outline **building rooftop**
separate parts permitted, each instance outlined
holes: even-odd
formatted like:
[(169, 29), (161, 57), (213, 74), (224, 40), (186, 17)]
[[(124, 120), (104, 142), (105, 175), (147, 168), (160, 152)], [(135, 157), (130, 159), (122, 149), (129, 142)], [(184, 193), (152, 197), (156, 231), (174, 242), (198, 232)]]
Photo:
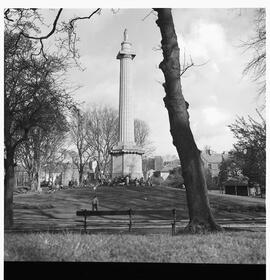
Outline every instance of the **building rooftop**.
[(226, 180), (228, 181), (224, 182), (224, 185), (229, 186), (248, 186), (248, 182), (244, 180), (235, 180), (229, 179), (231, 180)]
[(209, 163), (220, 163), (222, 160), (222, 154), (219, 154), (214, 152), (210, 152), (202, 151), (201, 155), (202, 159), (208, 162)]

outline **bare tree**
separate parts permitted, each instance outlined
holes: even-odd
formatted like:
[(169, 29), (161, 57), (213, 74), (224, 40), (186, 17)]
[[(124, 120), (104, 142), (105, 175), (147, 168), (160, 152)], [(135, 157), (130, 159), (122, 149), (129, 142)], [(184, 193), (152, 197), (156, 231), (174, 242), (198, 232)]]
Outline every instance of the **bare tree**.
[(142, 120), (138, 119), (135, 119), (134, 122), (134, 132), (135, 142), (138, 146), (144, 150), (144, 156), (150, 156), (155, 150), (155, 148), (152, 143), (149, 139), (150, 129), (146, 122)]
[(255, 121), (252, 117), (248, 116), (248, 120), (238, 117), (233, 124), (229, 125), (229, 127), (237, 141), (234, 145), (234, 148), (231, 152), (232, 157), (238, 164), (242, 169), (244, 175), (248, 177), (251, 182), (255, 182), (260, 184), (261, 186), (265, 186), (266, 174), (266, 121), (257, 109), (258, 116), (260, 117), (260, 121)]
[(177, 150), (181, 163), (184, 182), (186, 189), (187, 198), (190, 221), (185, 230), (193, 232), (221, 230), (221, 226), (217, 225), (211, 212), (207, 191), (206, 180), (204, 170), (204, 166), (200, 155), (201, 153), (198, 149), (195, 142), (190, 128), (189, 117), (187, 110), (187, 104), (182, 93), (181, 80), (180, 76), (181, 72), (179, 58), (179, 48), (175, 31), (171, 9), (165, 8), (160, 9), (154, 9), (158, 14), (157, 24), (160, 29), (162, 39), (161, 43), (163, 52), (163, 60), (159, 66), (163, 73), (165, 78), (165, 83), (163, 84), (166, 94), (164, 102), (169, 114), (170, 129), (174, 144)]
[(18, 148), (16, 152), (16, 158), (19, 164), (20, 164), (24, 167), (28, 174), (31, 190), (36, 191), (40, 191), (40, 173), (42, 168), (43, 168), (51, 162), (59, 160), (59, 153), (63, 145), (65, 140), (66, 126), (66, 122), (63, 118), (63, 123), (61, 128), (57, 127), (52, 128), (49, 132), (45, 131), (39, 128), (32, 129), (29, 133), (27, 142), (23, 142)]
[[(46, 61), (48, 58), (44, 46), (44, 42), (52, 36), (55, 36), (57, 43), (54, 45), (58, 47), (58, 54), (60, 54), (66, 58), (66, 60), (72, 58), (79, 67), (78, 61), (79, 55), (76, 45), (79, 39), (75, 31), (76, 24), (78, 20), (89, 20), (96, 14), (101, 14), (101, 9), (99, 8), (95, 9), (87, 16), (82, 17), (76, 16), (66, 22), (60, 19), (63, 12), (63, 8), (57, 9), (55, 16), (52, 22), (45, 22), (43, 17), (39, 10), (34, 8), (8, 8), (4, 10), (5, 26), (6, 30), (10, 30), (18, 35), (15, 44), (16, 45), (22, 40), (26, 38), (31, 41), (38, 47), (32, 50), (32, 55), (42, 55)], [(45, 26), (51, 26), (50, 30), (42, 35), (41, 33), (41, 27)]]
[[(110, 152), (117, 144), (118, 140), (118, 112), (114, 109), (108, 106), (101, 106), (93, 105), (87, 112), (87, 140), (90, 153), (95, 155), (95, 159), (97, 162), (99, 170), (104, 174), (109, 174), (110, 172), (111, 159)], [(147, 124), (143, 121), (135, 118), (134, 127), (135, 137), (135, 141), (137, 145), (145, 150), (147, 154), (150, 154), (154, 149), (149, 140), (149, 128)]]
[(255, 24), (255, 31), (253, 36), (249, 38), (249, 40), (245, 42), (241, 45), (246, 51), (251, 51), (252, 55), (250, 60), (244, 69), (243, 72), (244, 75), (251, 74), (253, 79), (259, 86), (258, 90), (259, 94), (264, 94), (266, 90), (266, 82), (265, 78), (266, 68), (266, 17), (265, 19), (266, 13), (265, 8), (256, 9), (254, 22)]
[[(114, 109), (108, 106), (101, 106), (93, 105), (87, 112), (87, 140), (89, 149), (91, 154), (95, 154), (95, 159), (97, 162), (99, 170), (104, 174), (109, 174), (110, 172), (111, 159), (110, 152), (117, 144), (118, 140), (118, 112)], [(154, 149), (149, 140), (149, 128), (147, 124), (143, 121), (135, 118), (135, 124), (134, 128), (135, 136), (135, 141), (137, 145), (145, 150), (147, 154), (150, 154)]]
[(77, 168), (79, 173), (79, 184), (82, 184), (84, 170), (87, 165), (89, 161), (94, 155), (91, 151), (89, 145), (87, 141), (87, 117), (86, 113), (75, 107), (74, 108), (72, 112), (71, 120), (69, 125), (70, 131), (69, 130), (70, 139), (70, 143), (75, 146), (76, 150), (76, 155), (77, 156), (73, 157), (73, 162)]
[(114, 109), (110, 107), (104, 107), (92, 106), (87, 113), (87, 128), (86, 139), (90, 150), (92, 154), (95, 154), (95, 159), (98, 165), (99, 171), (105, 174), (110, 172), (110, 167), (111, 159), (110, 152), (117, 143), (118, 137), (118, 112)]
[(4, 195), (5, 201), (5, 227), (12, 227), (13, 219), (13, 198), (14, 176), (15, 154), (17, 148), (26, 140), (31, 129), (38, 127), (46, 131), (52, 125), (58, 125), (64, 114), (66, 108), (73, 103), (70, 97), (61, 86), (60, 80), (56, 81), (56, 74), (62, 72), (65, 66), (63, 61), (60, 57), (49, 56), (47, 60), (41, 59), (40, 56), (32, 56), (32, 52), (35, 46), (28, 38), (21, 39), (18, 43), (18, 35), (11, 32), (5, 32), (4, 43), (4, 73), (5, 77), (4, 84), (4, 133), (5, 155), (5, 181), (4, 179), (5, 191)]

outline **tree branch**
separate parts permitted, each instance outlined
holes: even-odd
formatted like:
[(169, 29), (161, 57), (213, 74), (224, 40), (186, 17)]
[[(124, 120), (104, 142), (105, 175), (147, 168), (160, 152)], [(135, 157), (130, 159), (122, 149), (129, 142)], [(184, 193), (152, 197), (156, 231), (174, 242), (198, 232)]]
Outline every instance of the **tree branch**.
[(69, 24), (72, 31), (74, 28), (74, 22), (78, 20), (89, 19), (95, 14), (100, 12), (101, 10), (101, 8), (99, 8), (97, 9), (88, 16), (82, 17), (78, 17), (74, 18), (71, 20), (70, 20)]
[(152, 10), (141, 20), (143, 21), (147, 18), (152, 14), (154, 14), (154, 10)]
[(8, 9), (4, 11), (4, 18), (9, 21), (14, 22), (14, 20), (10, 19), (8, 16), (8, 15), (10, 11), (9, 7)]
[(58, 12), (53, 23), (53, 26), (51, 31), (46, 35), (38, 37), (32, 36), (30, 36), (26, 34), (22, 31), (21, 30), (21, 34), (25, 37), (31, 39), (38, 40), (42, 41), (41, 40), (49, 38), (55, 31), (56, 29), (57, 23), (61, 14), (61, 13), (63, 9), (64, 8), (60, 8), (58, 11)]
[(185, 61), (183, 66), (184, 68), (184, 69), (180, 71), (180, 77), (190, 68), (193, 66), (196, 67), (198, 67), (206, 65), (209, 61), (209, 60), (203, 63), (199, 64), (194, 64), (193, 60), (192, 59), (191, 57), (190, 60), (191, 58), (191, 63), (187, 65), (185, 65)]

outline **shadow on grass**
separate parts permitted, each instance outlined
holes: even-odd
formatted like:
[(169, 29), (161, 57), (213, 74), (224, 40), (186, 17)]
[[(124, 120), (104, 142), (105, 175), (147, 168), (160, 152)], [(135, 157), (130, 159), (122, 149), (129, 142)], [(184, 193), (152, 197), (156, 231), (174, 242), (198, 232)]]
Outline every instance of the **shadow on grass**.
[[(123, 210), (134, 209), (145, 210), (150, 209), (155, 210), (176, 209), (177, 219), (188, 219), (188, 212), (186, 200), (186, 193), (177, 189), (158, 187), (137, 187), (133, 186), (125, 187), (105, 187), (100, 187), (95, 191), (91, 188), (64, 189), (50, 194), (45, 192), (40, 194), (25, 194), (14, 196), (14, 213), (15, 229), (32, 228), (36, 230), (41, 230), (53, 227), (57, 228), (78, 227), (80, 222), (76, 216), (76, 211), (82, 209), (91, 209), (91, 201), (94, 195), (98, 196), (100, 204), (100, 210)], [(233, 219), (242, 218), (265, 217), (265, 205), (252, 202), (234, 201), (226, 197), (211, 197), (210, 201), (213, 212), (216, 219), (228, 218)], [(145, 215), (138, 218), (151, 219), (166, 219), (170, 225), (171, 215)], [(103, 221), (104, 217), (94, 217), (98, 220)], [(119, 218), (115, 218), (110, 217), (111, 222)], [(166, 228), (166, 233), (170, 232), (170, 228)], [(121, 217), (125, 221), (129, 218), (127, 217)]]

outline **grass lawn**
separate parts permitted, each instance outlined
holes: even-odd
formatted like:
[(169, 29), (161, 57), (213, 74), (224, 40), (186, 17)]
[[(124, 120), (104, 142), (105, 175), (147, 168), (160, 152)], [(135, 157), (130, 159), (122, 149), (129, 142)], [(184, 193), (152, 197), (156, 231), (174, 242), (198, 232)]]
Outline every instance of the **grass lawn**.
[[(143, 188), (139, 187), (100, 187), (95, 191), (91, 188), (66, 189), (51, 193), (44, 192), (40, 194), (32, 193), (18, 194), (14, 195), (14, 230), (41, 231), (37, 233), (24, 233), (6, 232), (4, 238), (4, 255), (6, 261), (81, 261), (104, 262), (166, 262), (189, 263), (245, 263), (250, 264), (265, 263), (265, 232), (253, 231), (227, 231), (215, 234), (195, 235), (182, 234), (172, 237), (170, 233), (170, 228), (150, 230), (146, 229), (135, 229), (133, 234), (128, 234), (127, 228), (114, 234), (109, 231), (94, 231), (90, 234), (82, 235), (78, 233), (42, 233), (43, 230), (72, 229), (82, 229), (82, 219), (76, 216), (76, 210), (91, 208), (91, 200), (95, 194), (99, 197), (100, 210), (149, 209), (176, 209), (178, 219), (188, 219), (188, 213), (185, 191), (177, 189), (156, 186)], [(209, 195), (210, 203), (215, 218), (219, 219), (228, 218), (226, 219), (265, 217), (265, 201), (217, 195)], [(94, 217), (94, 219), (104, 219), (101, 217)], [(151, 219), (151, 216), (145, 218)]]
[(75, 261), (108, 262), (155, 262), (200, 263), (265, 264), (265, 232), (259, 232), (239, 231), (237, 232), (225, 232), (213, 234), (198, 235), (182, 234), (173, 237), (168, 234), (154, 234), (142, 235), (120, 234), (115, 235), (109, 234), (101, 234), (83, 235), (71, 233), (60, 234), (40, 233), (23, 234), (13, 233), (6, 233), (4, 238), (5, 248), (4, 255), (5, 261)]
[[(81, 220), (76, 215), (76, 211), (82, 209), (91, 209), (91, 200), (96, 193), (100, 203), (100, 210), (126, 210), (130, 208), (135, 209), (177, 209), (177, 219), (188, 219), (188, 212), (186, 200), (186, 194), (183, 190), (154, 186), (156, 187), (100, 187), (95, 191), (91, 188), (66, 189), (53, 193), (44, 192), (40, 194), (34, 193), (30, 193), (14, 195), (14, 229), (47, 229), (62, 228), (76, 226), (81, 226)], [(210, 203), (215, 218), (232, 218), (244, 218), (265, 217), (265, 201), (239, 199), (233, 196), (219, 196), (209, 194)]]

